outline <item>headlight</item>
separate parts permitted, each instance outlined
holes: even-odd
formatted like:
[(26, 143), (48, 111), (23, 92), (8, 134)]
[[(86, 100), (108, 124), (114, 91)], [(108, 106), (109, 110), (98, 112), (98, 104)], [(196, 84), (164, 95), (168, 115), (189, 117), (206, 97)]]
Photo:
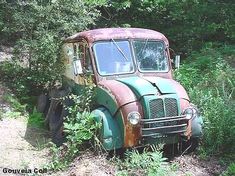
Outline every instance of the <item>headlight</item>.
[(191, 108), (187, 108), (184, 112), (183, 114), (186, 115), (186, 119), (188, 119), (188, 120), (192, 118), (193, 116), (193, 110)]
[(185, 109), (183, 113), (185, 116), (186, 114), (186, 117), (188, 120), (196, 117), (197, 115), (198, 117), (198, 111), (196, 107), (190, 107), (186, 109)]
[(134, 112), (130, 112), (127, 117), (129, 122), (133, 125), (137, 125), (139, 122), (141, 117), (139, 113), (135, 111)]

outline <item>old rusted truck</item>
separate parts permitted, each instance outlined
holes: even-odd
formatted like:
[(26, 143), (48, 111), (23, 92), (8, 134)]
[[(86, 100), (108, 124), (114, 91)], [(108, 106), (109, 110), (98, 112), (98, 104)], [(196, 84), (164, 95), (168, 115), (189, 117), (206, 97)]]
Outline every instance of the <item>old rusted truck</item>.
[[(163, 143), (168, 144), (177, 144), (180, 142), (196, 145), (202, 134), (202, 119), (197, 108), (192, 104), (184, 88), (177, 82), (173, 80), (172, 71), (172, 66), (179, 67), (179, 57), (170, 58), (169, 44), (167, 38), (159, 32), (147, 29), (133, 28), (105, 28), (81, 32), (69, 37), (64, 41), (62, 57), (65, 63), (65, 71), (63, 81), (63, 87), (52, 95), (59, 97), (66, 94), (68, 87), (73, 93), (78, 94), (82, 86), (86, 86), (88, 74), (96, 86), (95, 93), (95, 106), (92, 112), (94, 119), (102, 124), (100, 131), (100, 140), (103, 146), (107, 150), (143, 146), (149, 144)], [(63, 124), (63, 119), (64, 113), (63, 106), (58, 101), (50, 102), (50, 106), (47, 115), (47, 119), (55, 141), (61, 137), (61, 128)]]

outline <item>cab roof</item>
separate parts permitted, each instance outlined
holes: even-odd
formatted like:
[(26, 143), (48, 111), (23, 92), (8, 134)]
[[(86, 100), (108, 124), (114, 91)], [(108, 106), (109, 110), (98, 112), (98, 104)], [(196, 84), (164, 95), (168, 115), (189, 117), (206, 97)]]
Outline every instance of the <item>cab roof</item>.
[(85, 31), (77, 33), (72, 36), (71, 36), (66, 39), (65, 38), (65, 42), (73, 42), (78, 41), (84, 39), (89, 43), (94, 43), (92, 42), (98, 41), (114, 39), (145, 39), (162, 40), (164, 41), (166, 45), (168, 45), (168, 41), (166, 37), (161, 33), (153, 30), (148, 29), (136, 28), (100, 28), (102, 29), (97, 29)]

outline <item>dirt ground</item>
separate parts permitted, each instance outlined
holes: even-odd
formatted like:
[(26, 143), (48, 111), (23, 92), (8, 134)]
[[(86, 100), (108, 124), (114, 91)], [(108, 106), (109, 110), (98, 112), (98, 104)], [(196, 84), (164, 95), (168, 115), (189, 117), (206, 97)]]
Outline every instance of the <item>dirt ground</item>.
[[(5, 170), (15, 170), (19, 169), (22, 170), (26, 170), (29, 174), (29, 169), (34, 173), (34, 169), (40, 169), (43, 171), (44, 166), (49, 163), (51, 157), (47, 146), (50, 141), (49, 132), (46, 130), (31, 127), (27, 123), (27, 117), (23, 116), (15, 116), (7, 117), (7, 115), (12, 110), (9, 104), (5, 102), (2, 98), (3, 94), (8, 90), (0, 84), (0, 139), (1, 137), (0, 146), (0, 176), (5, 175), (26, 175), (22, 174), (4, 173)], [(90, 153), (84, 153), (75, 159), (74, 161), (68, 169), (69, 170), (54, 173), (50, 173), (46, 171), (42, 174), (38, 175), (51, 175), (58, 176), (56, 175), (67, 176), (86, 176), (95, 175), (104, 176), (115, 175), (115, 167), (108, 162), (105, 157), (101, 156), (95, 156)], [(27, 175), (33, 175), (32, 173)]]
[(180, 157), (176, 157), (172, 162), (174, 163), (178, 163), (179, 164), (179, 168), (176, 172), (175, 174), (178, 176), (211, 176), (220, 175), (226, 168), (220, 164), (218, 158), (212, 157), (205, 160), (200, 159), (199, 157), (193, 154), (189, 155), (185, 155)]

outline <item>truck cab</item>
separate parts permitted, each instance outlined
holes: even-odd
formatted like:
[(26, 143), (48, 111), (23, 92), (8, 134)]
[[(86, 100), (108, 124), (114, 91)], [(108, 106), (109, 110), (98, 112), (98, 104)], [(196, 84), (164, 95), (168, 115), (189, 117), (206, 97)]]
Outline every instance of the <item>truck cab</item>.
[(103, 146), (106, 150), (110, 150), (122, 148), (136, 147), (145, 145), (158, 143), (173, 144), (182, 141), (189, 141), (193, 138), (198, 140), (202, 135), (202, 119), (198, 110), (195, 105), (191, 104), (188, 96), (184, 88), (172, 78), (172, 62), (169, 51), (169, 43), (166, 37), (159, 32), (147, 29), (135, 28), (104, 28), (80, 32), (64, 40), (62, 58), (65, 65), (64, 84), (72, 88), (74, 94), (78, 94), (82, 86), (86, 86), (88, 77), (96, 85), (94, 102), (95, 106), (91, 113), (96, 121), (102, 124), (100, 131), (100, 140)]

